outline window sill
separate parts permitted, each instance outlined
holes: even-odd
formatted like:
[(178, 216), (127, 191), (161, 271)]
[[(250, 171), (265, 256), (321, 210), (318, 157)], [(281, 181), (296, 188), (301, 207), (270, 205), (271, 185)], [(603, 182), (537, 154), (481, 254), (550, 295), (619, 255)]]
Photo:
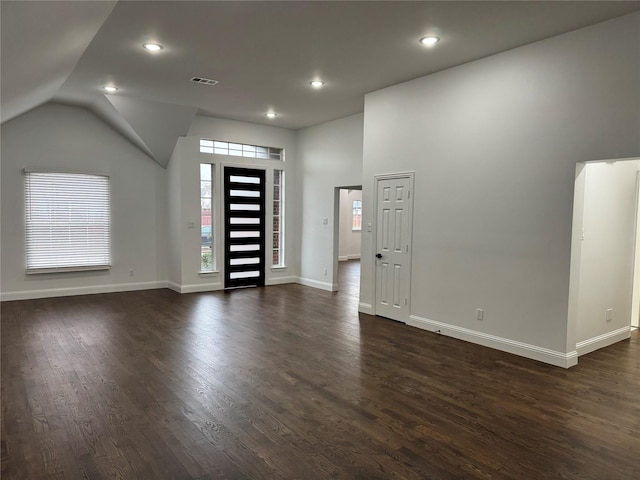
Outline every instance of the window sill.
[(287, 269), (287, 267), (286, 265), (283, 265), (279, 266), (273, 266), (271, 267), (271, 271), (283, 271)]
[(217, 277), (219, 273), (219, 271), (215, 270), (217, 271), (200, 271), (199, 274), (200, 277)]
[(82, 267), (78, 266), (70, 267), (55, 267), (47, 268), (49, 267), (27, 269), (25, 274), (30, 275), (46, 274), (57, 273), (88, 272), (95, 271), (103, 271), (112, 269), (110, 265), (97, 265), (95, 266), (86, 266)]

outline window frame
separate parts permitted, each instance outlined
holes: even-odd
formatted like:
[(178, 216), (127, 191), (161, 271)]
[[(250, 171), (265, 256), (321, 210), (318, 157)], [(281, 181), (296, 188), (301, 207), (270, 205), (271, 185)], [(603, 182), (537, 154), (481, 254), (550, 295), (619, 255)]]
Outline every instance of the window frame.
[[(279, 169), (273, 168), (273, 189), (271, 215), (272, 213), (272, 241), (271, 254), (272, 268), (286, 268), (285, 247), (285, 206), (286, 198), (285, 194), (286, 184), (286, 174), (284, 169)], [(277, 232), (273, 229), (276, 216), (278, 219), (278, 224), (279, 228)], [(279, 185), (275, 183), (276, 172), (280, 172)], [(274, 244), (274, 238), (276, 233), (279, 235), (277, 248)], [(278, 253), (278, 264), (273, 261), (276, 250)], [(279, 210), (277, 216), (275, 210), (276, 200), (278, 201)], [(279, 195), (276, 199), (276, 186), (278, 187)]]
[[(40, 169), (24, 168), (23, 172), (24, 178), (24, 221), (25, 269), (26, 275), (74, 272), (110, 270), (112, 265), (112, 189), (110, 175), (103, 173), (74, 171), (58, 169)], [(38, 201), (37, 194), (32, 193), (35, 183), (35, 176), (99, 177), (104, 182), (101, 186), (97, 180), (94, 185), (84, 186), (93, 193), (84, 197), (95, 201), (97, 188), (106, 196), (104, 205), (96, 204), (99, 208), (98, 213), (98, 218), (102, 217), (102, 223), (94, 217), (92, 224), (87, 219), (85, 223), (78, 222), (79, 218), (67, 218), (66, 226), (68, 235), (67, 242), (72, 240), (70, 232), (72, 227), (89, 229), (98, 227), (98, 233), (102, 227), (102, 233), (88, 234), (78, 237), (86, 243), (97, 238), (105, 241), (101, 244), (104, 251), (100, 253), (84, 250), (85, 259), (91, 260), (91, 253), (95, 262), (71, 262), (74, 258), (78, 260), (84, 258), (79, 255), (67, 255), (68, 264), (59, 264), (59, 259), (64, 257), (55, 249), (60, 247), (63, 240), (51, 240), (47, 243), (35, 233), (38, 222), (34, 217), (33, 211), (38, 207)], [(48, 203), (49, 217), (55, 213), (52, 209), (57, 208), (64, 209), (64, 203), (75, 197), (67, 191), (65, 195), (58, 195)], [(53, 263), (37, 262), (30, 260), (34, 255), (43, 254), (55, 257), (58, 261)], [(80, 200), (72, 206), (84, 207), (87, 214), (87, 202)], [(50, 237), (52, 229), (56, 227), (50, 219), (48, 223), (44, 224), (43, 228), (48, 226)], [(42, 188), (56, 189), (53, 183)], [(65, 229), (65, 224), (59, 224), (58, 229)], [(41, 248), (43, 252), (30, 251), (37, 248)], [(67, 178), (68, 186), (72, 183)]]
[[(215, 235), (216, 231), (215, 226), (216, 217), (215, 212), (215, 198), (216, 190), (215, 186), (216, 176), (216, 169), (214, 163), (204, 162), (199, 162), (199, 171), (200, 205), (199, 226), (200, 238), (199, 247), (200, 251), (199, 258), (199, 274), (209, 274), (217, 272), (217, 257), (216, 252), (217, 242), (215, 242)], [(211, 229), (210, 236), (211, 245), (209, 245), (211, 257), (210, 266), (204, 269), (203, 260), (203, 256), (207, 253), (202, 251), (203, 245), (202, 228), (208, 225), (203, 225), (202, 220), (204, 211), (202, 205), (204, 199), (210, 199), (210, 225)], [(202, 197), (202, 189), (203, 182), (210, 182), (210, 197)], [(203, 166), (208, 166), (210, 169), (210, 180), (203, 180), (202, 173)]]
[(204, 138), (200, 138), (199, 143), (199, 152), (208, 154), (221, 155), (232, 157), (251, 158), (258, 160), (277, 161), (285, 162), (285, 151), (283, 148), (239, 143), (234, 142), (208, 139)]
[[(357, 232), (362, 231), (362, 200), (356, 199), (352, 201), (352, 228), (351, 228), (353, 232)], [(359, 218), (359, 227), (356, 223), (356, 218)], [(356, 201), (360, 205), (356, 206)]]

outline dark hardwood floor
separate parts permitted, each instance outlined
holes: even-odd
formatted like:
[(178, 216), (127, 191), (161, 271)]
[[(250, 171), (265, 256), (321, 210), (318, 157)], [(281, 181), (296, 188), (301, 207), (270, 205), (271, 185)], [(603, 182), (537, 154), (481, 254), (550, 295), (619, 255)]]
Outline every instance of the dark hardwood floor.
[(357, 314), (357, 294), (327, 292), (295, 284), (226, 292), (180, 295), (169, 290), (159, 290), (2, 303), (2, 479), (318, 479), (640, 479), (640, 350), (637, 331), (629, 340), (580, 358), (579, 366), (565, 370), (441, 336), (376, 317)]

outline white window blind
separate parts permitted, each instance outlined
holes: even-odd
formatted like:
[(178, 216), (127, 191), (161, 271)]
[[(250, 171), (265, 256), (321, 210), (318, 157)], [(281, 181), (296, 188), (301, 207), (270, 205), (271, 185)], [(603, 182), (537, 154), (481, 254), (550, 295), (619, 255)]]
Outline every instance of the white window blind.
[(64, 271), (109, 269), (111, 264), (110, 243), (110, 189), (108, 176), (86, 174), (25, 171), (26, 259), (28, 273), (42, 273)]

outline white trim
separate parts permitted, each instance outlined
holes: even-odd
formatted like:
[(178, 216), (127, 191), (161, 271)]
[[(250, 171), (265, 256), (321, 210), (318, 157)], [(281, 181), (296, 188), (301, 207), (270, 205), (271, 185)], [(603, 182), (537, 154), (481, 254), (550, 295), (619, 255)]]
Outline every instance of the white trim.
[(618, 342), (630, 338), (631, 326), (625, 326), (625, 327), (576, 343), (576, 350), (580, 356), (608, 346)]
[(333, 285), (331, 283), (323, 282), (301, 277), (297, 277), (297, 283), (303, 285), (312, 287), (328, 291), (334, 291)]
[(41, 168), (37, 167), (35, 168), (27, 167), (22, 169), (22, 175), (25, 175), (29, 173), (59, 173), (64, 174), (66, 173), (71, 174), (88, 175), (109, 177), (112, 176), (108, 173), (103, 172), (87, 171), (70, 169), (58, 168), (53, 168), (45, 167)]
[(419, 328), (440, 333), (441, 334), (499, 350), (532, 359), (559, 367), (568, 368), (577, 364), (578, 358), (578, 354), (575, 350), (571, 352), (565, 353), (488, 334), (457, 326), (422, 318), (414, 315), (410, 315), (409, 320), (406, 324)]
[(266, 285), (276, 285), (285, 284), (296, 283), (297, 277), (293, 276), (285, 276), (281, 277), (273, 277), (266, 279), (265, 284)]
[(111, 265), (92, 265), (90, 266), (75, 266), (53, 267), (38, 268), (26, 269), (25, 274), (28, 275), (38, 275), (42, 274), (63, 273), (77, 272), (96, 271), (102, 271), (111, 269)]
[(360, 254), (350, 254), (352, 255), (338, 256), (338, 261), (358, 260), (362, 257), (361, 256)]
[(87, 286), (50, 289), (33, 290), (29, 291), (3, 292), (0, 295), (0, 301), (28, 300), (33, 299), (82, 295), (108, 293), (167, 288), (168, 286), (168, 281), (155, 281), (153, 282), (147, 282), (116, 284)]
[(371, 315), (375, 315), (375, 310), (374, 310), (372, 305), (367, 303), (359, 302), (358, 307), (358, 312)]
[(178, 293), (181, 293), (181, 286), (175, 282), (169, 281), (167, 283), (167, 288), (168, 288)]
[(198, 273), (199, 277), (203, 278), (216, 277), (219, 275), (219, 271), (217, 270), (213, 271), (199, 271)]

